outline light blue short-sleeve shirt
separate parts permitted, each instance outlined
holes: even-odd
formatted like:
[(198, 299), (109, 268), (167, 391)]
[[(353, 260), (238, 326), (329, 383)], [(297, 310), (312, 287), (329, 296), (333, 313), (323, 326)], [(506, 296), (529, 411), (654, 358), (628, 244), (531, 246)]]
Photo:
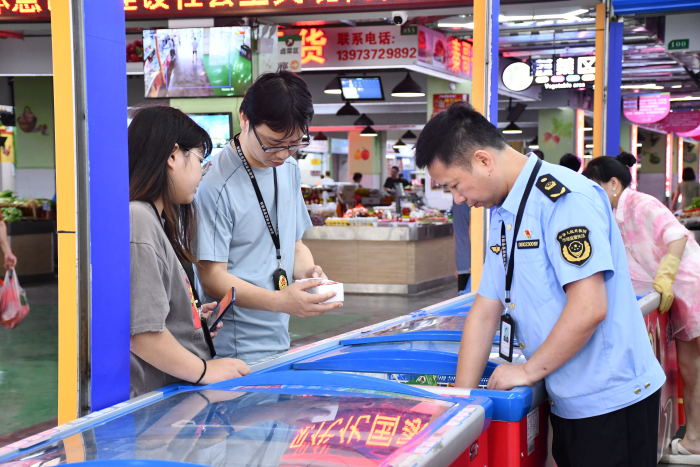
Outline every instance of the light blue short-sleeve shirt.
[(514, 236), (516, 241), (514, 276), (510, 298), (515, 307), (510, 312), (514, 319), (516, 337), (525, 346), (523, 352), (529, 359), (546, 340), (567, 303), (565, 285), (603, 271), (608, 301), (607, 315), (581, 350), (569, 361), (544, 379), (554, 414), (564, 418), (575, 419), (597, 416), (629, 406), (651, 395), (665, 383), (665, 375), (651, 348), (642, 315), (631, 283), (624, 245), (605, 192), (598, 185), (570, 169), (543, 162), (538, 174), (541, 189), (533, 185), (518, 233), (514, 232), (516, 216), (527, 182), (538, 158), (531, 156), (504, 202), (492, 210), (488, 249), (478, 293), (487, 298), (501, 300), (505, 305), (505, 273), (501, 251), (501, 226), (505, 223), (509, 256)]
[[(225, 263), (229, 273), (258, 287), (274, 290), (272, 275), (278, 267), (275, 248), (263, 216), (251, 181), (234, 147), (229, 143), (218, 155), (197, 189), (196, 199), (198, 211), (197, 259)], [(238, 358), (250, 363), (288, 349), (290, 342), (288, 330), (289, 314), (242, 308), (234, 305), (233, 313), (229, 312), (223, 319), (224, 325), (214, 341), (218, 356)], [(302, 238), (304, 231), (312, 225), (301, 192), (301, 175), (296, 161), (290, 157), (277, 169), (279, 206), (276, 210), (273, 169), (253, 169), (273, 224), (278, 220), (282, 260), (282, 266), (291, 282), (293, 272), (295, 243)], [(197, 289), (204, 303), (221, 299), (206, 295), (197, 279)]]

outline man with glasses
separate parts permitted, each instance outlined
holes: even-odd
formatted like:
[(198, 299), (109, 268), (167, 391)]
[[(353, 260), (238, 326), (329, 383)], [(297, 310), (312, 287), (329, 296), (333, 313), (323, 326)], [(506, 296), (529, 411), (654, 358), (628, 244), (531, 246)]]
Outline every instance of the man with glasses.
[(232, 311), (225, 316), (226, 323), (215, 342), (219, 357), (235, 357), (251, 363), (289, 348), (288, 322), (290, 314), (302, 318), (320, 315), (343, 304), (321, 304), (335, 294), (311, 295), (305, 290), (319, 285), (320, 279), (294, 283), (298, 278), (325, 279), (322, 268), (315, 264), (311, 253), (301, 240), (304, 231), (312, 225), (302, 197), (300, 169), (292, 156), (298, 149), (309, 146), (308, 128), (314, 113), (311, 95), (303, 79), (290, 72), (262, 74), (247, 92), (240, 106), (241, 132), (222, 150), (199, 186), (196, 198), (198, 208), (197, 285), (204, 302), (220, 300), (232, 286), (236, 288), (236, 301)]

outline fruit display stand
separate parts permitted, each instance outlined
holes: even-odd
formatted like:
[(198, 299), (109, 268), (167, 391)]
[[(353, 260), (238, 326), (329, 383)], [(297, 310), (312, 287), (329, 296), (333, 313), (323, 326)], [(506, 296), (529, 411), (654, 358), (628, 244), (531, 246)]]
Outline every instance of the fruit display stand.
[(345, 293), (375, 293), (404, 294), (417, 292), (456, 281), (455, 248), (453, 224), (423, 224), (407, 221), (406, 225), (386, 227), (333, 226), (329, 227), (313, 226), (306, 231), (302, 239), (311, 251), (315, 260), (330, 279), (344, 283)]

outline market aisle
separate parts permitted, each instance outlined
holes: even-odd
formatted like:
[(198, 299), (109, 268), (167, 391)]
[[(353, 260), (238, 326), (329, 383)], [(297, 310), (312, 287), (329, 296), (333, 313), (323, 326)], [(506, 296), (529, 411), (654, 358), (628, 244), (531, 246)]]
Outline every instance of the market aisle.
[(177, 53), (177, 57), (174, 62), (169, 85), (168, 94), (170, 97), (185, 96), (191, 96), (195, 95), (205, 97), (214, 96), (203, 60), (202, 54), (203, 50), (200, 46), (197, 54), (194, 58), (191, 45), (184, 44), (176, 49)]
[[(58, 345), (58, 296), (57, 283), (24, 286), (30, 306), (30, 312), (25, 320), (16, 328), (12, 330), (0, 326), (0, 447), (13, 441), (12, 437), (3, 436), (41, 423), (36, 432), (55, 426), (57, 414), (57, 367)], [(21, 433), (28, 436), (34, 433)]]
[(290, 335), (292, 339), (292, 347), (296, 347), (321, 340), (330, 337), (407, 314), (427, 306), (453, 298), (457, 296), (457, 284), (452, 284), (416, 294), (404, 295), (374, 295), (346, 294), (343, 307), (318, 317), (305, 319), (290, 317)]

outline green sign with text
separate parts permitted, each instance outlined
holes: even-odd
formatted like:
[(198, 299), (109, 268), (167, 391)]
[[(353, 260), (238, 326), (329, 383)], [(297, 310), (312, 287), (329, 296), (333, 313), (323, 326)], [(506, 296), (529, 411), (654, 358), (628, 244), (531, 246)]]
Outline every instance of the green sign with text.
[(668, 46), (668, 50), (677, 50), (688, 49), (689, 47), (689, 39), (676, 39), (678, 40), (673, 40), (669, 42)]

